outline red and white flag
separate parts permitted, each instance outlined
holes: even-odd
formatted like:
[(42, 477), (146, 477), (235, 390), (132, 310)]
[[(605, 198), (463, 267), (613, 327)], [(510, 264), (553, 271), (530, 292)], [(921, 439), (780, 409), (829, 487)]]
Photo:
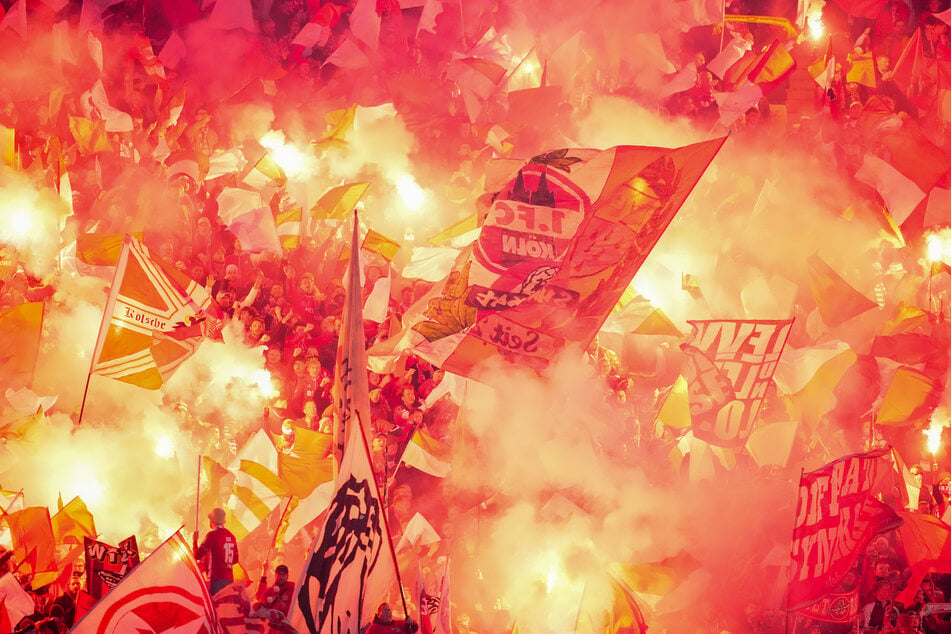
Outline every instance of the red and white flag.
[(788, 610), (800, 610), (817, 602), (837, 590), (840, 583), (872, 538), (877, 534), (892, 530), (902, 525), (902, 519), (888, 506), (874, 497), (873, 490), (880, 458), (888, 452), (880, 451), (846, 456), (801, 477), (791, 550), (793, 568), (787, 594)]
[(174, 631), (180, 634), (217, 634), (219, 629), (212, 600), (189, 546), (180, 533), (176, 532), (124, 578), (114, 589), (103, 597), (71, 630), (74, 634), (106, 634), (128, 632), (155, 632)]

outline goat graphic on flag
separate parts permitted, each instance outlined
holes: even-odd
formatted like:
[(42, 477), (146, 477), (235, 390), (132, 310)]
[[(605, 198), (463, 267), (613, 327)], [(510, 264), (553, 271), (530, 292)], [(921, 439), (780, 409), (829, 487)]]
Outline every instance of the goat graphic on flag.
[(314, 634), (358, 634), (399, 576), (386, 521), (384, 505), (374, 475), (363, 427), (368, 424), (369, 399), (367, 387), (365, 353), (362, 329), (352, 326), (362, 323), (362, 316), (357, 247), (357, 219), (354, 214), (353, 240), (349, 268), (349, 290), (338, 351), (336, 404), (339, 420), (336, 432), (343, 449), (332, 498), (321, 530), (315, 542), (298, 584), (298, 592), (290, 619), (296, 629)]
[(217, 308), (204, 288), (167, 263), (151, 256), (147, 247), (132, 236), (126, 236), (99, 334), (92, 369), (94, 373), (150, 389), (158, 389), (182, 362), (194, 353), (204, 337), (217, 335)]

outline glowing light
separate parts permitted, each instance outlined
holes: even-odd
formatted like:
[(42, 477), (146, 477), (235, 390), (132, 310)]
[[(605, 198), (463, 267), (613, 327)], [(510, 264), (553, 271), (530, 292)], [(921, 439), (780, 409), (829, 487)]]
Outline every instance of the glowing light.
[(536, 69), (534, 64), (530, 61), (526, 60), (521, 67), (521, 71), (526, 74), (532, 74)]
[(546, 593), (550, 594), (555, 587), (559, 584), (560, 575), (556, 565), (552, 564), (549, 567), (546, 577)]
[(174, 456), (175, 452), (175, 445), (173, 439), (166, 435), (162, 435), (157, 438), (154, 450), (157, 455), (163, 458), (170, 458)]
[(77, 472), (71, 482), (77, 495), (82, 498), (85, 503), (90, 504), (95, 504), (101, 502), (105, 496), (105, 486), (95, 475), (89, 474), (78, 474)]
[(287, 143), (283, 133), (279, 131), (270, 130), (261, 139), (261, 145), (269, 149), (272, 157), (281, 167), (289, 178), (304, 175), (308, 170), (308, 156), (292, 144)]
[(821, 13), (818, 12), (808, 17), (809, 34), (811, 38), (815, 40), (821, 39), (824, 34), (824, 25), (822, 20)]
[(942, 422), (936, 418), (932, 418), (928, 428), (922, 432), (927, 438), (927, 446), (929, 451), (933, 456), (940, 449), (941, 443), (941, 437), (944, 426)]
[(21, 239), (29, 235), (33, 228), (33, 223), (31, 210), (21, 207), (16, 207), (11, 209), (8, 217), (9, 223), (9, 230), (14, 240)]
[(395, 183), (395, 187), (403, 205), (408, 211), (417, 212), (421, 209), (425, 202), (427, 197), (426, 192), (415, 180), (412, 175), (406, 174), (396, 176)]
[(275, 389), (272, 380), (271, 374), (266, 370), (258, 370), (253, 373), (251, 377), (252, 382), (259, 390), (264, 397), (269, 398), (275, 397), (278, 393)]
[(926, 249), (929, 262), (934, 262), (942, 260), (944, 249), (944, 245), (942, 239), (936, 234), (929, 234), (926, 239)]

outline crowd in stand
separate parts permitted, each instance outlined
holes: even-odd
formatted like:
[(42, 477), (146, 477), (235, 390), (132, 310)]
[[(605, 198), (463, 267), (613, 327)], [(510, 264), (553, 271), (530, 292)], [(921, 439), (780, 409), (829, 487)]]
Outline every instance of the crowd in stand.
[[(159, 80), (145, 45), (161, 51), (173, 33), (169, 19), (150, 3), (125, 0), (104, 10), (101, 36), (110, 44), (100, 74), (91, 58), (51, 80), (38, 95), (15, 85), (0, 87), (0, 124), (15, 131), (18, 169), (59, 192), (64, 169), (71, 179), (71, 213), (62, 236), (64, 245), (81, 233), (145, 231), (145, 241), (154, 252), (206, 287), (224, 314), (229, 329), (262, 354), (275, 391), (261, 422), (278, 443), (293, 444), (294, 427), (330, 434), (331, 389), (344, 299), (342, 241), (330, 222), (283, 254), (246, 252), (218, 214), (217, 199), (229, 176), (206, 179), (209, 157), (242, 142), (226, 113), (236, 103), (266, 102), (274, 109), (276, 124), (290, 122), (317, 97), (331, 108), (392, 100), (417, 140), (420, 168), (439, 162), (450, 173), (479, 162), (487, 126), (469, 120), (458, 88), (444, 78), (450, 55), (475, 34), (477, 41), (492, 27), (502, 31), (508, 18), (504, 3), (486, 3), (463, 24), (455, 3), (445, 3), (432, 31), (406, 31), (404, 22), (412, 17), (395, 2), (377, 2), (380, 25), (378, 65), (366, 76), (326, 62), (347, 37), (352, 7), (348, 2), (285, 0), (251, 4), (259, 33), (248, 36), (249, 56), (267, 61), (274, 71), (266, 80), (238, 85), (223, 102), (210, 86), (189, 84), (181, 116), (174, 101), (189, 74), (187, 59)], [(828, 1), (822, 18), (829, 37), (819, 46), (807, 38), (785, 40), (801, 68), (834, 61), (830, 77), (815, 81), (813, 111), (793, 122), (788, 83), (777, 86), (729, 127), (740, 133), (770, 132), (831, 142), (838, 169), (852, 182), (858, 196), (878, 196), (853, 178), (864, 156), (886, 132), (924, 136), (944, 150), (949, 144), (943, 66), (951, 57), (945, 2), (888, 0), (876, 18), (853, 17), (837, 3)], [(415, 497), (425, 497), (431, 483), (397, 463), (414, 430), (423, 429), (437, 439), (448, 440), (456, 407), (447, 400), (426, 402), (443, 377), (439, 368), (411, 356), (400, 373), (369, 373), (375, 465), (389, 494), (397, 540)], [(951, 575), (930, 575), (908, 606), (893, 602), (910, 578), (900, 544), (891, 533), (875, 539), (842, 587), (859, 585), (861, 631), (951, 632), (951, 616), (922, 608), (949, 603)], [(668, 446), (672, 432), (649, 426), (658, 391), (671, 378), (658, 370), (651, 377), (623, 366), (617, 354), (594, 343), (588, 355), (592, 373), (604, 377), (604, 404), (623, 410), (616, 436), (604, 441), (604, 452), (623, 453)], [(696, 85), (654, 105), (671, 115), (714, 126), (720, 116), (715, 93), (731, 90), (725, 79), (704, 68), (725, 41), (740, 37), (759, 49), (784, 32), (775, 26), (730, 22), (700, 27), (685, 35), (680, 61), (696, 64)], [(1, 307), (54, 298), (56, 277), (37, 278), (9, 247), (3, 251)], [(101, 77), (112, 106), (131, 115), (131, 131), (101, 131), (101, 143), (77, 130), (77, 120), (103, 116), (83, 102), (90, 85)], [(73, 575), (59, 597), (35, 588), (37, 632), (60, 632), (72, 624), (79, 578)], [(203, 452), (227, 464), (253, 430), (231, 428), (226, 421), (192, 420)], [(367, 346), (388, 339), (404, 311), (430, 287), (426, 282), (402, 279), (383, 322), (364, 322)], [(929, 467), (918, 510), (941, 517), (951, 496), (950, 478)], [(78, 26), (83, 3), (71, 0), (55, 12), (46, 5), (30, 6), (29, 22), (35, 33), (62, 21)], [(780, 631), (785, 615), (752, 609), (745, 627), (754, 632)], [(387, 74), (408, 73), (430, 92), (411, 100), (395, 83), (376, 81)], [(321, 15), (330, 35), (318, 45), (294, 43), (302, 27)], [(853, 631), (854, 624), (838, 625), (797, 618), (796, 631), (808, 634)], [(638, 94), (636, 77), (614, 77), (586, 89)], [(726, 1), (727, 13), (745, 15), (769, 12), (771, 2)], [(22, 36), (8, 29), (0, 34), (3, 54), (14, 57)], [(516, 147), (532, 147), (532, 129), (510, 139)], [(788, 127), (770, 120), (781, 105), (787, 105)], [(909, 74), (902, 59), (919, 53), (919, 65)], [(585, 99), (573, 94), (562, 105), (569, 109)]]

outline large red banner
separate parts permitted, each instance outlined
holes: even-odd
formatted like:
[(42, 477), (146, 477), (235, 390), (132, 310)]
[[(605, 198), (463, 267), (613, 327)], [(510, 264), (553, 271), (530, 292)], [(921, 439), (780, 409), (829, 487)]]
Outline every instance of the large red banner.
[(694, 329), (692, 336), (681, 346), (687, 355), (685, 377), (688, 383), (689, 399), (693, 432), (697, 438), (721, 447), (742, 447), (749, 437), (782, 352), (793, 320), (738, 320), (688, 321)]
[(817, 602), (836, 590), (859, 556), (874, 535), (895, 529), (902, 524), (901, 518), (889, 507), (874, 497), (872, 490), (880, 457), (886, 454), (887, 449), (874, 452), (849, 455), (801, 477), (791, 549), (792, 572), (788, 588), (787, 605), (789, 610), (799, 610)]

